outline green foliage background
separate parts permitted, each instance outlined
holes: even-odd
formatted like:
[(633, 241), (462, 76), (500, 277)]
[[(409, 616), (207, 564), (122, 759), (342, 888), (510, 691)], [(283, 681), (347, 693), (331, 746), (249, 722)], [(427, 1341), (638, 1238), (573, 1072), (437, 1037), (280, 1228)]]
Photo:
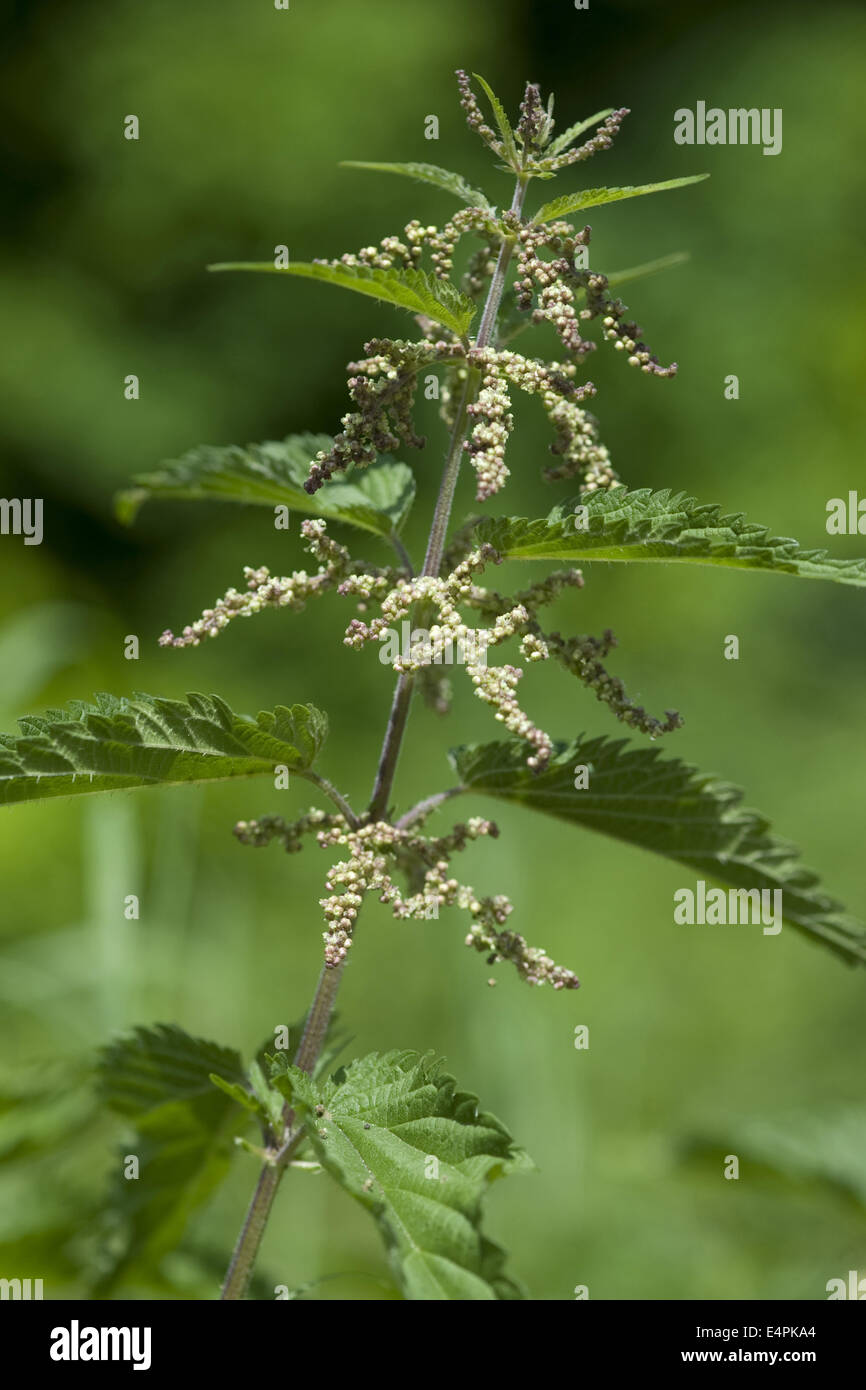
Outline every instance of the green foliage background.
[[(554, 192), (712, 172), (707, 184), (590, 213), (594, 267), (615, 269), (685, 249), (691, 261), (625, 293), (659, 357), (681, 363), (675, 382), (646, 379), (600, 349), (589, 364), (603, 436), (629, 485), (682, 488), (810, 545), (826, 544), (825, 503), (863, 482), (862, 78), (866, 15), (858, 4), (628, 3), (406, 3), (294, 0), (287, 13), (243, 0), (119, 3), (11, 6), (2, 145), (10, 183), (0, 275), (6, 322), (0, 377), (3, 495), (45, 497), (45, 544), (0, 539), (0, 715), (3, 721), (93, 692), (217, 690), (239, 711), (309, 700), (331, 714), (326, 772), (360, 804), (369, 790), (390, 696), (390, 670), (340, 645), (348, 610), (331, 598), (298, 615), (267, 613), (195, 651), (158, 650), (158, 633), (191, 620), (252, 563), (288, 573), (301, 559), (297, 536), (274, 532), (266, 510), (151, 503), (131, 532), (113, 521), (110, 495), (130, 477), (194, 446), (334, 430), (346, 404), (343, 367), (367, 336), (407, 330), (398, 311), (312, 284), (204, 274), (208, 261), (267, 258), (280, 242), (302, 261), (372, 243), (413, 217), (441, 222), (457, 205), (431, 188), (337, 167), (338, 160), (426, 160), (457, 168), (501, 203), (510, 189), (463, 126), (451, 71), (480, 69), (513, 109), (527, 76), (554, 90), (561, 123), (622, 103), (633, 111), (613, 151), (562, 176)], [(496, 807), (503, 837), (464, 856), (464, 876), (481, 891), (509, 893), (528, 937), (582, 975), (578, 994), (533, 993), (504, 965), (493, 990), (456, 914), (404, 925), (365, 909), (340, 1005), (353, 1052), (432, 1047), (531, 1152), (541, 1172), (497, 1186), (486, 1225), (536, 1299), (568, 1299), (579, 1283), (595, 1298), (823, 1298), (826, 1280), (866, 1266), (862, 1145), (840, 1161), (821, 1119), (863, 1113), (863, 977), (794, 935), (674, 927), (671, 894), (689, 881), (676, 866), (513, 807)], [(1, 816), (0, 1274), (45, 1278), (46, 1296), (77, 1295), (102, 1256), (91, 1212), (116, 1169), (117, 1125), (91, 1108), (81, 1081), (94, 1048), (116, 1030), (161, 1019), (251, 1055), (272, 1029), (304, 1012), (319, 968), (323, 854), (243, 849), (230, 836), (234, 820), (288, 808), (283, 794), (256, 783), (31, 805)], [(588, 568), (586, 588), (559, 603), (560, 627), (619, 635), (612, 666), (650, 709), (680, 708), (688, 721), (669, 749), (739, 784), (858, 915), (866, 911), (862, 866), (864, 610), (859, 590), (753, 574), (619, 566)], [(386, 1262), (368, 1217), (323, 1176), (289, 1174), (263, 1251), (263, 1292), (339, 1274), (304, 1297), (388, 1298)], [(230, 1176), (156, 1281), (125, 1286), (127, 1297), (213, 1296), (256, 1174), (253, 1158), (239, 1153)], [(397, 784), (401, 805), (449, 784), (448, 745), (495, 736), (487, 712), (459, 682), (450, 722), (416, 708)], [(696, 103), (784, 109), (784, 152), (674, 146), (673, 111)], [(556, 671), (529, 674), (523, 699), (556, 737), (618, 732), (601, 706)], [(504, 511), (541, 516), (563, 491), (540, 483), (548, 438), (532, 406), (520, 411)], [(428, 450), (416, 457), (420, 494), (406, 536), (417, 554), (437, 481), (443, 434), (430, 401)], [(752, 1144), (758, 1121), (817, 1136), (813, 1163), (791, 1164)], [(834, 555), (863, 553), (857, 537), (831, 539)], [(740, 1182), (722, 1180), (727, 1153), (742, 1156)], [(125, 402), (121, 381), (138, 373), (142, 399)], [(127, 633), (140, 634), (141, 660), (122, 659)], [(126, 113), (142, 122), (137, 144), (121, 138)], [(722, 659), (726, 634), (740, 636), (740, 661)], [(123, 919), (128, 893), (141, 896), (141, 921)], [(723, 377), (739, 375), (740, 401), (723, 399)], [(590, 1051), (574, 1050), (575, 1025), (590, 1025)], [(422, 137), (428, 113), (440, 117), (438, 144)], [(296, 782), (291, 807), (310, 804)]]

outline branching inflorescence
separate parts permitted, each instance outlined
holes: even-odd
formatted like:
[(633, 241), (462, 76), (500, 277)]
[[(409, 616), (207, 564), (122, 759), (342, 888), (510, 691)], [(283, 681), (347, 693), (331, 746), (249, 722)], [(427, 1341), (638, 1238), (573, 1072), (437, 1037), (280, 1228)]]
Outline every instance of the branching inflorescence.
[[(426, 445), (413, 420), (419, 381), (431, 372), (441, 374), (441, 414), (452, 429), (456, 458), (465, 451), (475, 471), (477, 502), (486, 504), (504, 488), (514, 465), (509, 462), (515, 390), (538, 400), (552, 428), (552, 463), (543, 473), (548, 482), (576, 478), (582, 497), (621, 486), (595, 419), (585, 407), (597, 388), (578, 374), (597, 345), (589, 330), (600, 319), (601, 335), (647, 376), (672, 376), (677, 366), (662, 367), (602, 273), (588, 267), (591, 226), (575, 227), (561, 215), (523, 217), (523, 192), (530, 178), (551, 176), (610, 147), (628, 113), (624, 108), (595, 116), (553, 139), (553, 101), (543, 106), (537, 85), (528, 83), (513, 132), (494, 101), (498, 133), (485, 121), (466, 73), (458, 72), (460, 98), (469, 126), (517, 176), (519, 193), (509, 211), (496, 211), (480, 193), (440, 227), (409, 221), (401, 235), (315, 265), (364, 278), (399, 273), (454, 297), (454, 260), (467, 237), (476, 243), (462, 276), (462, 292), (471, 302), (485, 300), (486, 327), (475, 339), (425, 314), (415, 314), (420, 336), (413, 340), (376, 337), (364, 344), (364, 356), (348, 365), (350, 406), (331, 445), (312, 458), (304, 488), (312, 497), (339, 473), (355, 473), (402, 449)], [(327, 534), (324, 520), (304, 520), (301, 534), (318, 567), (276, 578), (265, 567), (245, 569), (246, 591), (230, 590), (178, 636), (167, 630), (159, 640), (166, 647), (193, 646), (266, 607), (301, 610), (308, 600), (330, 590), (356, 601), (359, 615), (348, 624), (343, 643), (356, 651), (375, 643), (399, 676), (398, 695), (416, 688), (439, 713), (450, 707), (450, 684), (442, 677), (442, 665), (462, 666), (476, 697), (492, 709), (495, 720), (525, 745), (527, 767), (538, 776), (550, 762), (554, 741), (523, 709), (516, 694), (527, 668), (552, 660), (583, 683), (621, 721), (653, 738), (677, 729), (683, 720), (674, 710), (657, 719), (630, 699), (622, 683), (602, 662), (616, 644), (612, 633), (566, 637), (541, 625), (540, 610), (584, 585), (580, 570), (562, 569), (510, 597), (480, 584), (483, 570), (503, 557), (474, 536), (477, 517), (457, 530), (450, 547), (421, 573), (359, 561)], [(313, 811), (293, 823), (272, 815), (237, 824), (236, 835), (243, 842), (261, 846), (275, 839), (295, 853), (309, 833), (323, 846), (347, 851), (327, 876), (325, 962), (332, 969), (344, 963), (364, 896), (374, 894), (400, 918), (427, 918), (452, 905), (469, 912), (468, 943), (494, 960), (509, 958), (528, 981), (572, 988), (578, 979), (505, 927), (512, 906), (505, 897), (481, 897), (449, 875), (450, 857), (472, 840), (497, 833), (492, 823), (475, 818), (438, 840), (372, 812), (350, 823), (345, 815)], [(556, 358), (526, 355), (510, 346), (519, 333), (531, 326), (553, 329), (559, 344)], [(396, 629), (414, 617), (428, 626), (413, 628), (408, 650), (397, 641)], [(512, 657), (492, 665), (489, 656), (513, 641)], [(393, 877), (405, 872), (410, 892), (402, 893)]]
[(326, 533), (326, 523), (321, 520), (305, 520), (300, 527), (308, 549), (319, 562), (319, 569), (313, 575), (302, 569), (284, 577), (273, 577), (267, 567), (245, 567), (246, 593), (232, 588), (198, 619), (184, 627), (179, 637), (167, 630), (160, 636), (159, 645), (171, 647), (198, 646), (203, 637), (217, 637), (235, 618), (251, 616), (269, 607), (302, 611), (308, 600), (337, 587), (351, 576), (362, 575), (366, 582), (368, 595), (385, 593), (398, 576), (397, 570), (373, 566), (364, 561), (353, 561), (345, 547), (332, 540)]
[[(522, 936), (504, 928), (513, 906), (505, 896), (479, 897), (472, 888), (449, 876), (450, 858), (478, 838), (499, 836), (496, 823), (476, 817), (455, 826), (447, 836), (432, 837), (385, 822), (373, 822), (351, 829), (343, 817), (314, 810), (290, 825), (277, 816), (237, 824), (234, 832), (242, 843), (262, 846), (277, 838), (290, 853), (300, 849), (303, 835), (314, 833), (321, 848), (341, 848), (347, 856), (329, 870), (326, 880), (327, 896), (320, 900), (326, 923), (324, 935), (326, 967), (334, 968), (343, 962), (351, 946), (353, 930), (366, 894), (373, 894), (400, 920), (427, 920), (438, 917), (439, 907), (454, 906), (468, 912), (471, 921), (465, 944), (485, 954), (489, 965), (503, 959), (513, 962), (521, 977), (534, 986), (550, 982), (554, 989), (576, 988), (579, 982), (574, 973), (555, 964), (542, 949), (530, 947)], [(414, 856), (424, 868), (420, 892), (404, 895), (392, 877), (396, 857)]]
[[(607, 277), (584, 267), (592, 228), (576, 229), (563, 218), (547, 224), (527, 223), (511, 211), (497, 215), (492, 208), (466, 207), (439, 228), (411, 221), (400, 237), (386, 237), (378, 244), (321, 265), (418, 270), (428, 252), (433, 275), (447, 280), (458, 243), (470, 233), (484, 243), (471, 260), (463, 282), (464, 291), (477, 300), (487, 290), (502, 245), (514, 246), (517, 275), (512, 287), (514, 307), (533, 324), (549, 323), (557, 333), (568, 360), (547, 362), (492, 348), (474, 351), (454, 333), (444, 335), (441, 326), (421, 317), (422, 341), (380, 340), (365, 345), (366, 359), (350, 364), (349, 393), (355, 408), (347, 414), (331, 449), (312, 461), (307, 489), (313, 493), (338, 471), (368, 464), (403, 443), (415, 449), (424, 445), (411, 420), (419, 371), (436, 364), (448, 371), (446, 410), (458, 366), (476, 366), (482, 373), (482, 389), (469, 411), (475, 425), (464, 444), (477, 473), (477, 501), (486, 501), (501, 489), (508, 475), (504, 453), (512, 426), (507, 383), (539, 396), (556, 434), (550, 450), (563, 461), (544, 474), (550, 482), (575, 475), (586, 492), (614, 487), (618, 481), (593, 419), (578, 404), (596, 393), (592, 382), (574, 385), (575, 372), (597, 345), (582, 335), (582, 324), (601, 318), (604, 337), (647, 375), (673, 376), (676, 364), (664, 368), (643, 340), (639, 324), (625, 318), (626, 306), (609, 293)], [(528, 84), (514, 136), (521, 148), (526, 175), (548, 175), (610, 147), (627, 113), (625, 107), (609, 114), (592, 138), (577, 146), (542, 154), (552, 131), (552, 110), (543, 108), (536, 84)], [(460, 71), (458, 80), (468, 123), (501, 159), (508, 159), (508, 149), (485, 122), (466, 74)]]

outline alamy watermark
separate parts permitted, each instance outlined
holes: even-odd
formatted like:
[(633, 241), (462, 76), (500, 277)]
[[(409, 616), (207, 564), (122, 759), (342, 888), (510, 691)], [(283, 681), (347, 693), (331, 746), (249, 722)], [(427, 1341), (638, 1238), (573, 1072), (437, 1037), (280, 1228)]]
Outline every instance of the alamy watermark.
[(707, 888), (706, 881), (698, 880), (694, 888), (681, 888), (674, 892), (674, 922), (678, 924), (723, 925), (762, 925), (764, 935), (777, 935), (781, 930), (783, 922), (782, 889), (735, 889)]
[(866, 1277), (860, 1278), (858, 1270), (849, 1270), (847, 1281), (842, 1277), (832, 1278), (824, 1285), (828, 1296), (828, 1301), (841, 1300), (866, 1301)]
[(42, 1278), (33, 1279), (29, 1278), (0, 1278), (0, 1300), (4, 1301), (8, 1300), (19, 1301), (41, 1300), (44, 1298)]
[(839, 498), (830, 498), (826, 504), (827, 517), (825, 525), (827, 533), (832, 535), (859, 534), (866, 535), (866, 498), (861, 500), (856, 490), (848, 490), (847, 499)]
[(782, 108), (708, 108), (706, 102), (698, 100), (694, 112), (689, 108), (678, 108), (674, 114), (674, 142), (681, 145), (763, 144), (763, 155), (778, 155), (782, 149)]
[(51, 1330), (50, 1358), (55, 1361), (132, 1361), (134, 1371), (150, 1369), (151, 1364), (151, 1347), (152, 1329), (148, 1327), (107, 1327), (81, 1326), (77, 1319), (73, 1319), (69, 1327), (57, 1326)]
[(24, 545), (41, 545), (43, 537), (43, 499), (0, 498), (0, 534), (5, 535), (12, 534), (24, 537)]

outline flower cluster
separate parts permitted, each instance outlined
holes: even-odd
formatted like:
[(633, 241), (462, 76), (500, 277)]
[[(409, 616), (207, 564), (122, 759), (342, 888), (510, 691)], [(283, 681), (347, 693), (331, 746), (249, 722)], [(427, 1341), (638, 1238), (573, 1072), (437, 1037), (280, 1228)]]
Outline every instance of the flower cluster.
[(506, 159), (506, 151), (501, 139), (496, 136), (485, 120), (471, 87), (469, 74), (459, 68), (456, 73), (461, 105), (469, 128), (475, 132), (499, 158)]
[(486, 954), (487, 964), (494, 964), (501, 960), (507, 960), (514, 964), (522, 978), (530, 985), (550, 983), (554, 990), (579, 988), (579, 979), (573, 972), (555, 963), (542, 948), (530, 947), (523, 936), (515, 932), (499, 930), (511, 909), (507, 899), (498, 896), (483, 900), (488, 907), (484, 917), (479, 913), (465, 939), (466, 945)]
[(520, 118), (515, 131), (515, 136), (522, 147), (526, 158), (531, 159), (544, 148), (548, 141), (553, 128), (553, 98), (550, 96), (547, 108), (543, 105), (538, 84), (527, 82), (520, 106)]
[(490, 258), (492, 248), (498, 247), (502, 236), (502, 226), (488, 210), (470, 206), (459, 210), (440, 231), (432, 227), (428, 228), (426, 238), (431, 254), (431, 262), (437, 278), (448, 279), (453, 268), (453, 254), (462, 237), (471, 233), (486, 240), (485, 257)]
[[(610, 148), (624, 121), (629, 112), (629, 108), (619, 108), (606, 117), (594, 135), (582, 145), (571, 149), (564, 148), (537, 161), (533, 167), (541, 173), (554, 173), (561, 169), (577, 162), (582, 162), (596, 153)], [(582, 122), (580, 128), (574, 130), (574, 137), (588, 127)]]
[(470, 129), (479, 135), (493, 152), (511, 167), (535, 174), (551, 174), (574, 163), (584, 161), (599, 151), (609, 149), (629, 111), (625, 107), (611, 112), (601, 121), (595, 134), (579, 147), (572, 148), (574, 140), (592, 126), (598, 124), (600, 116), (573, 126), (551, 144), (551, 137), (554, 126), (552, 96), (546, 108), (542, 101), (538, 84), (527, 82), (520, 108), (520, 118), (509, 146), (502, 134), (496, 135), (486, 122), (471, 87), (469, 76), (464, 70), (457, 70), (456, 74), (460, 96), (460, 103)]
[(438, 278), (447, 279), (453, 266), (452, 257), (458, 243), (468, 232), (487, 239), (490, 246), (498, 246), (502, 232), (501, 224), (490, 209), (471, 206), (460, 210), (441, 228), (412, 220), (404, 227), (403, 236), (406, 240), (393, 236), (384, 237), (378, 245), (361, 248), (358, 252), (344, 253), (335, 260), (316, 258), (314, 263), (333, 268), (337, 267), (410, 270), (419, 268), (425, 248), (430, 254), (433, 270)]
[(439, 338), (435, 342), (374, 339), (365, 344), (366, 357), (349, 365), (348, 391), (356, 409), (343, 416), (341, 430), (336, 436), (330, 449), (315, 455), (304, 488), (312, 495), (338, 471), (343, 471), (351, 465), (365, 466), (375, 461), (378, 456), (398, 450), (401, 442), (412, 448), (422, 448), (426, 440), (415, 433), (412, 414), (419, 372), (434, 363), (447, 363), (463, 357), (463, 348), (458, 341)]
[(575, 367), (570, 363), (542, 363), (507, 350), (499, 354), (506, 375), (523, 391), (537, 395), (556, 432), (550, 451), (564, 460), (556, 469), (545, 470), (545, 478), (579, 475), (582, 493), (610, 488), (618, 484), (607, 449), (599, 440), (596, 422), (592, 416), (581, 408), (579, 402), (595, 394), (595, 386), (590, 382), (577, 386), (573, 382)]
[(460, 614), (459, 604), (472, 601), (477, 591), (473, 579), (489, 562), (501, 562), (498, 554), (491, 546), (483, 546), (469, 553), (447, 577), (420, 576), (401, 580), (381, 598), (365, 575), (351, 575), (340, 584), (339, 593), (378, 598), (382, 615), (369, 623), (353, 618), (344, 637), (345, 644), (357, 649), (369, 642), (382, 639), (388, 628), (406, 616), (416, 602), (434, 607), (438, 620), (429, 630), (429, 640), (412, 648), (408, 654), (394, 656), (393, 665), (400, 672), (415, 672), (441, 662), (445, 654), (458, 649), (478, 698), (495, 709), (495, 718), (513, 734), (529, 743), (534, 751), (526, 761), (535, 772), (544, 767), (552, 751), (552, 741), (521, 708), (514, 693), (524, 671), (512, 665), (488, 667), (487, 650), (524, 631), (533, 618), (526, 606), (519, 604), (497, 614), (491, 627), (479, 630), (468, 628)]
[[(577, 363), (582, 363), (586, 354), (595, 350), (596, 343), (582, 338), (575, 303), (575, 295), (579, 286), (573, 283), (576, 272), (575, 261), (579, 248), (587, 248), (590, 242), (591, 230), (588, 226), (575, 233), (569, 222), (557, 221), (547, 225), (528, 224), (520, 229), (517, 256), (517, 278), (515, 288), (517, 307), (525, 311), (532, 310), (532, 321), (536, 323), (547, 321), (552, 324), (566, 349)], [(553, 252), (553, 259), (545, 259), (539, 254), (542, 248)], [(537, 296), (537, 305), (533, 310), (533, 301)]]
[(619, 484), (606, 447), (600, 442), (595, 419), (578, 404), (596, 393), (592, 382), (574, 385), (575, 366), (571, 363), (541, 362), (504, 348), (500, 351), (471, 349), (467, 360), (483, 371), (482, 390), (469, 412), (476, 423), (464, 446), (470, 456), (478, 478), (476, 500), (485, 501), (500, 490), (509, 474), (505, 459), (505, 448), (513, 423), (508, 392), (508, 382), (526, 393), (538, 397), (556, 432), (550, 451), (563, 461), (543, 474), (548, 481), (578, 475), (583, 493), (610, 488)]
[(597, 422), (593, 416), (568, 399), (545, 393), (542, 399), (556, 433), (550, 452), (561, 459), (560, 463), (542, 470), (545, 481), (552, 482), (576, 476), (580, 479), (580, 493), (585, 494), (600, 490), (606, 491), (620, 485), (617, 475), (613, 469), (607, 448), (599, 440)]
[[(517, 308), (532, 312), (532, 322), (549, 321), (577, 363), (582, 363), (586, 354), (595, 350), (595, 343), (581, 336), (579, 324), (601, 317), (604, 337), (619, 351), (627, 350), (629, 364), (640, 368), (644, 373), (661, 377), (673, 377), (676, 373), (676, 363), (663, 367), (644, 341), (639, 324), (624, 318), (628, 308), (622, 301), (611, 296), (607, 276), (580, 267), (580, 248), (588, 248), (592, 229), (588, 226), (577, 232), (564, 220), (544, 225), (529, 224), (521, 229), (517, 262), (518, 278), (515, 284)], [(576, 309), (576, 295), (583, 295), (583, 308)], [(549, 252), (552, 258), (541, 256), (542, 250)]]
[(315, 574), (300, 570), (283, 577), (272, 576), (267, 567), (245, 567), (246, 593), (232, 588), (198, 619), (184, 628), (178, 637), (168, 628), (159, 638), (159, 646), (179, 648), (199, 645), (203, 637), (215, 637), (236, 618), (251, 616), (269, 607), (301, 611), (309, 599), (336, 587), (350, 575), (363, 573), (369, 594), (385, 593), (397, 576), (398, 571), (374, 567), (364, 562), (352, 560), (347, 549), (327, 536), (324, 520), (305, 520), (300, 528), (308, 549), (321, 564)]
[(314, 808), (294, 822), (287, 822), (281, 816), (267, 815), (254, 820), (237, 822), (233, 832), (240, 843), (257, 847), (265, 847), (274, 840), (280, 841), (287, 853), (300, 853), (304, 836), (324, 828), (331, 828), (344, 823), (342, 817)]
[(608, 312), (603, 319), (604, 335), (607, 340), (613, 342), (615, 350), (628, 352), (628, 365), (637, 366), (645, 373), (661, 377), (674, 377), (677, 372), (677, 363), (672, 363), (667, 367), (663, 367), (656, 356), (652, 353), (642, 339), (642, 330), (635, 321), (622, 321), (627, 307), (618, 300), (606, 305)]
[[(458, 883), (444, 878), (450, 855), (481, 836), (499, 834), (493, 823), (477, 818), (455, 828), (450, 836), (434, 839), (423, 836), (416, 830), (402, 829), (385, 822), (367, 823), (351, 830), (344, 822), (316, 834), (322, 848), (338, 846), (348, 850), (348, 856), (329, 870), (326, 881), (329, 896), (320, 900), (327, 924), (324, 936), (326, 966), (333, 968), (344, 960), (351, 946), (351, 936), (366, 893), (376, 894), (382, 903), (390, 906), (397, 919), (427, 919), (438, 914), (439, 905), (458, 902)], [(427, 866), (421, 892), (404, 897), (393, 879), (388, 863), (398, 856), (415, 855)]]
[[(530, 947), (520, 934), (503, 929), (513, 907), (505, 896), (482, 897), (450, 875), (450, 858), (480, 838), (499, 836), (496, 823), (477, 817), (457, 825), (446, 835), (433, 837), (422, 834), (416, 826), (396, 826), (386, 822), (366, 822), (351, 828), (343, 816), (312, 810), (292, 824), (274, 816), (237, 824), (234, 831), (240, 842), (260, 846), (278, 838), (291, 853), (300, 849), (303, 836), (314, 833), (320, 847), (344, 849), (346, 856), (329, 870), (326, 879), (327, 896), (320, 900), (327, 926), (323, 934), (326, 968), (342, 965), (351, 947), (353, 931), (366, 894), (374, 894), (400, 920), (427, 920), (438, 917), (439, 907), (456, 907), (468, 912), (472, 922), (465, 943), (486, 955), (488, 964), (508, 959), (530, 985), (550, 983), (555, 990), (578, 987), (579, 981), (572, 971), (557, 965), (542, 949)], [(394, 880), (394, 872), (414, 860), (422, 869), (419, 892), (403, 893)]]
[(510, 409), (510, 400), (506, 375), (496, 360), (495, 354), (490, 353), (486, 359), (485, 372), (476, 401), (467, 407), (468, 414), (475, 422), (470, 439), (464, 442), (464, 447), (469, 454), (477, 476), (476, 500), (485, 501), (501, 489), (509, 475), (509, 470), (505, 462), (506, 445), (514, 424)]
[(526, 662), (554, 659), (596, 694), (597, 699), (607, 705), (619, 720), (654, 739), (682, 727), (684, 720), (676, 710), (666, 710), (664, 720), (657, 719), (630, 698), (622, 681), (608, 672), (601, 659), (617, 646), (616, 637), (607, 629), (602, 637), (582, 636), (563, 638), (559, 632), (548, 633), (540, 627), (534, 615), (541, 606), (551, 602), (567, 587), (583, 587), (583, 578), (579, 570), (567, 569), (554, 572), (528, 589), (509, 597), (490, 590), (474, 589), (468, 602), (490, 616), (509, 611), (518, 603), (533, 615), (521, 643), (521, 655)]
[[(525, 223), (516, 212), (468, 205), (440, 228), (411, 221), (400, 237), (390, 237), (324, 265), (417, 271), (426, 251), (435, 276), (446, 281), (453, 270), (455, 248), (468, 233), (483, 243), (470, 259), (463, 280), (464, 291), (477, 300), (494, 273), (496, 258), (504, 246), (516, 248), (516, 275), (505, 312), (552, 325), (568, 357), (565, 363), (537, 361), (506, 350), (501, 340), (482, 350), (471, 348), (425, 315), (416, 316), (423, 336), (420, 342), (378, 339), (365, 345), (366, 358), (349, 365), (348, 388), (353, 407), (343, 418), (332, 446), (313, 459), (305, 488), (310, 494), (348, 465), (364, 466), (402, 446), (423, 448), (424, 438), (415, 433), (412, 414), (419, 372), (433, 363), (445, 366), (441, 412), (449, 426), (454, 424), (456, 389), (465, 382), (468, 363), (482, 368), (481, 392), (468, 408), (473, 427), (464, 445), (478, 474), (477, 501), (487, 501), (501, 489), (510, 473), (504, 457), (512, 424), (508, 384), (539, 395), (556, 432), (551, 451), (561, 460), (543, 473), (548, 482), (578, 476), (582, 492), (611, 488), (618, 481), (594, 419), (579, 406), (581, 400), (596, 393), (592, 383), (574, 384), (575, 369), (597, 345), (582, 332), (585, 324), (600, 317), (603, 337), (647, 375), (674, 376), (677, 364), (663, 367), (644, 341), (639, 325), (626, 317), (628, 307), (610, 294), (607, 277), (585, 268), (591, 231), (560, 220), (547, 224)], [(537, 84), (527, 83), (517, 129), (507, 140), (487, 126), (465, 71), (456, 74), (467, 121), (500, 158), (528, 173), (548, 174), (609, 147), (627, 112), (624, 108), (609, 114), (585, 144), (568, 148), (592, 122), (575, 126), (551, 143), (552, 105), (544, 107)]]
[(676, 710), (666, 710), (664, 722), (652, 716), (644, 708), (630, 699), (622, 681), (608, 672), (601, 660), (618, 644), (611, 630), (606, 630), (602, 638), (581, 636), (565, 639), (559, 633), (545, 634), (544, 640), (550, 653), (568, 670), (575, 675), (589, 688), (595, 691), (597, 699), (607, 705), (619, 720), (647, 735), (653, 739), (682, 727), (684, 720)]

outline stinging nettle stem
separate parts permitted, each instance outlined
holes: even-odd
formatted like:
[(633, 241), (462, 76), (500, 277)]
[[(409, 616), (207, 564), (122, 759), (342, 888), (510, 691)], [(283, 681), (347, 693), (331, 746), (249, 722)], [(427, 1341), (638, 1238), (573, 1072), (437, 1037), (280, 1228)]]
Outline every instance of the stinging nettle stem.
[[(469, 368), (453, 428), (431, 527), (422, 575), (438, 577), (459, 473), (469, 407), (477, 391), (481, 376), (477, 369)], [(413, 676), (402, 673), (398, 678), (370, 805), (370, 814), (373, 819), (380, 817), (387, 809), (408, 717), (414, 681)], [(509, 238), (502, 242), (484, 308), (475, 347), (486, 348), (492, 339), (501, 302), (507, 270), (514, 250), (514, 241)], [(511, 212), (520, 216), (529, 179), (519, 176), (511, 203)]]
[[(294, 1129), (294, 1112), (288, 1104), (283, 1111), (283, 1143), (273, 1159), (263, 1166), (231, 1259), (221, 1292), (221, 1300), (241, 1300), (246, 1293), (270, 1213), (283, 1175), (303, 1136), (303, 1131)], [(294, 1062), (301, 1070), (311, 1073), (321, 1051), (331, 1017), (344, 963), (330, 969), (322, 968), (318, 985)]]
[[(282, 1176), (303, 1134), (293, 1130), (294, 1114), (288, 1105), (284, 1112), (284, 1137), (282, 1146), (273, 1160), (263, 1166), (231, 1259), (221, 1293), (221, 1300), (243, 1300)], [(469, 367), (453, 427), (429, 535), (422, 575), (438, 577), (461, 463), (469, 406), (475, 398), (482, 375), (477, 368)], [(379, 819), (387, 810), (408, 718), (414, 684), (414, 676), (401, 672), (396, 685), (369, 808), (370, 819)], [(344, 965), (322, 969), (294, 1064), (311, 1074), (321, 1052), (343, 971)], [(509, 237), (501, 244), (474, 345), (478, 350), (488, 347), (493, 339), (507, 272), (516, 242)], [(529, 178), (519, 174), (510, 209), (518, 217), (521, 213)], [(335, 801), (338, 794), (321, 780), (320, 784)]]

